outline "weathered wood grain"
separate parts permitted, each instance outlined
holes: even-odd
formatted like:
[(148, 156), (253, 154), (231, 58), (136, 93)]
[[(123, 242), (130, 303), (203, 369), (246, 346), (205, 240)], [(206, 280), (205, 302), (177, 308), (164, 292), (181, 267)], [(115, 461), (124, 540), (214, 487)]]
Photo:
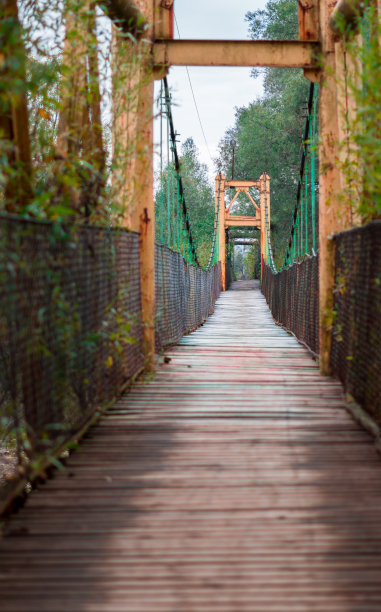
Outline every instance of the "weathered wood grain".
[(8, 522), (0, 547), (0, 599), (2, 612), (380, 612), (381, 606), (381, 464), (371, 438), (346, 414), (340, 384), (320, 375), (316, 364), (294, 338), (275, 325), (259, 291), (241, 291), (249, 285), (244, 282), (219, 298), (215, 314), (197, 331), (166, 352), (171, 361), (161, 364), (153, 380), (141, 381), (110, 410), (108, 415), (87, 435), (80, 449), (71, 455), (66, 469), (30, 495), (26, 507)]

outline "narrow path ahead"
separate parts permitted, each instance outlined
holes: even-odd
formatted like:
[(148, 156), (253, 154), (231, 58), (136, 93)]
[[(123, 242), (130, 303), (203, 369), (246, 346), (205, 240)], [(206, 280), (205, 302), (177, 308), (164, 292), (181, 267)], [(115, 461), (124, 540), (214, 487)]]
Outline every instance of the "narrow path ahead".
[[(215, 313), (204, 326), (166, 353), (171, 361), (160, 366), (154, 381), (138, 385), (115, 406), (71, 457), (68, 469), (31, 495), (26, 506), (8, 525), (8, 535), (0, 545), (0, 604), (2, 612), (312, 612), (379, 612), (381, 608), (381, 462), (369, 437), (346, 414), (339, 384), (319, 376), (318, 369), (305, 349), (273, 322), (259, 289), (252, 291), (229, 291), (219, 299)], [(248, 283), (236, 284), (234, 289), (248, 289)]]

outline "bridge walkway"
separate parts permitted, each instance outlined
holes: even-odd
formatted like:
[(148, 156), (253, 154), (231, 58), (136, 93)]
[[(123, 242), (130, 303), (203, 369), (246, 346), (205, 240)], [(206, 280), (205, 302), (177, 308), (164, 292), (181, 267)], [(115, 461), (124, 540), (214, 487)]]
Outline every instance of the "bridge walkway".
[(340, 384), (322, 377), (306, 349), (274, 323), (258, 288), (242, 281), (219, 298), (215, 313), (203, 326), (169, 350), (154, 379), (139, 383), (111, 409), (71, 456), (66, 470), (31, 494), (26, 505), (5, 527), (6, 534), (0, 545), (0, 599), (2, 612), (339, 612), (375, 612), (381, 610), (381, 463), (370, 437), (346, 414)]

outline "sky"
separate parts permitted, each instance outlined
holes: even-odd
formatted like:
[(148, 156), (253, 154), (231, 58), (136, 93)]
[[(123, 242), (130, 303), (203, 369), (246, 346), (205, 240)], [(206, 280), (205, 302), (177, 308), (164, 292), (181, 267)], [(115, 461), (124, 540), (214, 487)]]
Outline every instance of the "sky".
[[(188, 70), (207, 142), (206, 146), (200, 126), (185, 67), (171, 67), (168, 76), (168, 81), (172, 94), (172, 110), (175, 128), (179, 135), (179, 147), (189, 137), (193, 138), (200, 152), (200, 160), (207, 164), (210, 177), (214, 179), (216, 168), (212, 160), (217, 154), (218, 144), (228, 127), (234, 126), (235, 108), (245, 106), (262, 94), (262, 78), (254, 79), (250, 76), (251, 68), (199, 67), (189, 67)], [(175, 14), (181, 38), (216, 39), (248, 39), (248, 25), (245, 21), (245, 13), (264, 7), (266, 0), (190, 0), (174, 0)], [(158, 130), (156, 125), (155, 134), (158, 142)], [(179, 37), (175, 26), (175, 38)]]

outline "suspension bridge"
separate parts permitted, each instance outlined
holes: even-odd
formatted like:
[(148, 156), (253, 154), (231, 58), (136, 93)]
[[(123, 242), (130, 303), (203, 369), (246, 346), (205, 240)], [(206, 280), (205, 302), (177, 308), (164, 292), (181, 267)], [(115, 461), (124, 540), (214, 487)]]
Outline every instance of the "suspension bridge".
[[(4, 518), (0, 542), (0, 601), (4, 612), (161, 611), (379, 611), (381, 604), (381, 524), (378, 515), (381, 497), (380, 432), (380, 326), (381, 221), (362, 223), (353, 212), (353, 184), (349, 184), (351, 206), (343, 199), (344, 168), (353, 161), (353, 152), (337, 144), (349, 137), (339, 112), (343, 103), (347, 114), (358, 112), (348, 85), (353, 77), (346, 52), (346, 36), (368, 18), (363, 6), (341, 0), (334, 9), (328, 2), (299, 4), (299, 39), (295, 41), (202, 41), (173, 39), (173, 1), (108, 2), (99, 6), (113, 27), (112, 51), (128, 59), (130, 89), (137, 92), (125, 107), (126, 89), (115, 95), (114, 147), (120, 156), (128, 149), (127, 161), (111, 176), (123, 203), (132, 191), (131, 205), (122, 209), (123, 225), (117, 223), (119, 208), (104, 223), (97, 207), (109, 188), (100, 111), (100, 90), (94, 61), (94, 13), (81, 13), (79, 47), (67, 33), (63, 53), (75, 56), (73, 80), (59, 107), (54, 156), (36, 158), (54, 178), (43, 184), (55, 206), (55, 215), (34, 216), (37, 189), (28, 79), (22, 59), (29, 52), (16, 2), (6, 2), (2, 71), (14, 88), (0, 116), (6, 161), (1, 196), (5, 208), (0, 217), (0, 273), (4, 290), (0, 297), (1, 445), (16, 461), (12, 476), (2, 488), (1, 509)], [(311, 82), (287, 246), (282, 259), (274, 255), (271, 237), (271, 177), (267, 172), (237, 180), (218, 172), (215, 182), (214, 220), (209, 254), (201, 259), (193, 232), (181, 160), (178, 154), (167, 73), (171, 65), (230, 65), (300, 67)], [(260, 279), (234, 281), (233, 244), (253, 245), (256, 240), (260, 251)], [(162, 80), (159, 100), (161, 161), (158, 193), (153, 197), (153, 79)], [(65, 193), (83, 217), (75, 219), (72, 208), (64, 221), (55, 217), (65, 211)], [(251, 214), (237, 215), (234, 203), (245, 198)], [(72, 178), (77, 178), (55, 187), (58, 169)], [(74, 28), (73, 14), (66, 16), (66, 27)]]

